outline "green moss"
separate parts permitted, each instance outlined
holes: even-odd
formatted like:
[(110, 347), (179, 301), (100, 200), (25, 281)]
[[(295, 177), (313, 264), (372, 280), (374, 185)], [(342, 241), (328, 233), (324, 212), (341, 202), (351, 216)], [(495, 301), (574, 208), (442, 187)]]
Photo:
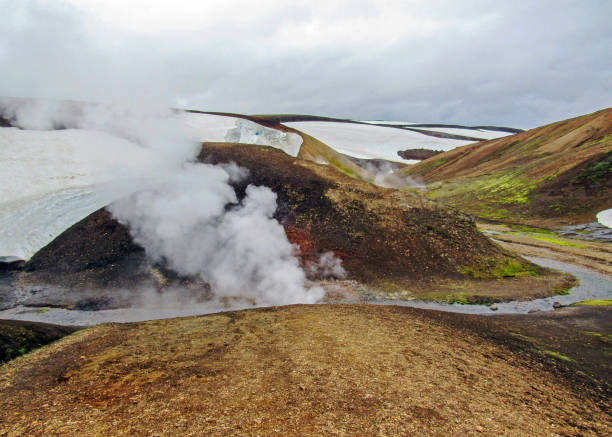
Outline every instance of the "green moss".
[(470, 302), (466, 296), (462, 293), (457, 293), (450, 295), (446, 300), (448, 303), (453, 304), (458, 304), (465, 305), (470, 303)]
[(566, 287), (554, 286), (552, 290), (553, 294), (558, 295), (567, 295), (569, 294), (572, 287)]
[[(470, 203), (477, 207), (486, 202), (488, 207), (494, 210), (504, 205), (520, 205), (527, 204), (530, 199), (530, 194), (536, 187), (536, 183), (530, 181), (522, 175), (522, 170), (518, 169), (512, 171), (500, 172), (472, 178), (468, 178), (441, 185), (428, 196), (436, 199), (445, 198), (454, 198), (461, 199), (461, 204)], [(491, 214), (486, 214), (487, 217), (491, 217)]]
[(608, 306), (612, 306), (612, 299), (605, 299), (601, 300), (587, 300), (575, 303), (572, 305), (589, 306), (602, 306), (606, 307)]
[(558, 352), (544, 349), (540, 349), (539, 352), (544, 355), (549, 356), (562, 361), (575, 363), (576, 361), (573, 359), (569, 357)]
[(511, 224), (510, 227), (513, 229), (519, 230), (524, 232), (533, 233), (552, 235), (556, 235), (554, 232), (546, 229), (540, 228), (530, 227), (528, 226)]
[(481, 304), (477, 296), (471, 296), (464, 292), (458, 291), (460, 292), (430, 292), (418, 295), (418, 298), (426, 301), (430, 301), (442, 303), (455, 304), (467, 305), (472, 304)]
[(601, 342), (608, 344), (612, 344), (612, 334), (602, 334), (598, 332), (589, 331), (585, 331), (584, 334), (591, 337), (595, 338)]
[(578, 248), (587, 248), (587, 246), (575, 243), (557, 239), (555, 238), (544, 236), (537, 235), (533, 235), (532, 238), (543, 241), (555, 244), (562, 246), (566, 246)]
[(606, 155), (602, 159), (595, 163), (590, 166), (577, 177), (578, 181), (588, 180), (592, 183), (596, 183), (602, 178), (612, 172), (612, 151)]
[(464, 268), (458, 271), (463, 275), (471, 277), (475, 279), (488, 279), (497, 278), (499, 279), (520, 276), (535, 276), (536, 272), (533, 267), (514, 260), (507, 260), (501, 261), (493, 260), (489, 260), (489, 262), (477, 269), (470, 267)]

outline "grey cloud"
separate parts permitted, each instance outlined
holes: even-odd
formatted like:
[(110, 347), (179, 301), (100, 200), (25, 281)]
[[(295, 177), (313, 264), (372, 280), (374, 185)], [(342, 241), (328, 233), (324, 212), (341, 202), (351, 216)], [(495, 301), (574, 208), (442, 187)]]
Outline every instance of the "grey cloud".
[(343, 2), (327, 8), (311, 2), (295, 2), (298, 6), (265, 2), (256, 9), (245, 5), (216, 12), (218, 19), (207, 20), (201, 28), (138, 33), (112, 26), (79, 8), (59, 2), (1, 2), (6, 18), (0, 26), (0, 61), (3, 66), (2, 95), (102, 100), (142, 98), (210, 110), (250, 113), (293, 112), (367, 119), (398, 119), (414, 121), (477, 124), (499, 124), (528, 128), (612, 105), (612, 32), (608, 22), (612, 12), (612, 3), (604, 1), (464, 2)]

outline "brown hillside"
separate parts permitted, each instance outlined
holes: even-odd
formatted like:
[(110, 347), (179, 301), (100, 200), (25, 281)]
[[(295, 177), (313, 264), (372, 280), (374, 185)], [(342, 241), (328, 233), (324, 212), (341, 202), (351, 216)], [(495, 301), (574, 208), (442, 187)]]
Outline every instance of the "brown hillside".
[[(500, 249), (478, 231), (470, 218), (404, 190), (386, 189), (346, 176), (334, 168), (301, 159), (295, 159), (277, 150), (267, 147), (221, 143), (204, 143), (200, 160), (211, 163), (234, 162), (249, 169), (249, 178), (236, 186), (238, 196), (242, 196), (248, 184), (269, 186), (278, 196), (276, 217), (285, 228), (290, 240), (300, 246), (302, 258), (308, 259), (330, 250), (342, 259), (349, 278), (384, 289), (403, 289), (408, 295), (419, 294), (423, 297), (440, 298), (445, 294), (440, 290), (466, 292), (468, 300), (493, 301), (525, 297), (525, 292), (532, 297), (551, 292), (548, 273)], [(498, 280), (507, 276), (513, 280)]]
[(359, 305), (316, 305), (270, 308), (131, 324), (104, 324), (82, 331), (0, 367), (0, 435), (93, 435), (389, 435), (609, 435), (612, 430), (608, 402), (591, 397), (588, 392), (552, 372), (541, 357), (513, 350), (472, 331), (466, 322), (475, 318), (406, 308)]
[(555, 123), (506, 137), (461, 147), (426, 160), (408, 168), (400, 170), (400, 174), (421, 177), (427, 184), (442, 183), (433, 185), (429, 196), (459, 207), (470, 213), (488, 218), (546, 224), (563, 224), (593, 220), (595, 213), (612, 205), (612, 108), (583, 116)]

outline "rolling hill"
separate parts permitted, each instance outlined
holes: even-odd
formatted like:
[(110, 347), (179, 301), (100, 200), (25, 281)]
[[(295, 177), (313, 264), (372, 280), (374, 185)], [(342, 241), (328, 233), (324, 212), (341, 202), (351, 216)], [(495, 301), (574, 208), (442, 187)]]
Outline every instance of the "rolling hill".
[(430, 189), (426, 196), (460, 208), (469, 213), (484, 218), (546, 226), (555, 226), (593, 221), (597, 212), (612, 206), (612, 107), (594, 113), (547, 125), (509, 136), (460, 147), (400, 170), (398, 174), (422, 179)]

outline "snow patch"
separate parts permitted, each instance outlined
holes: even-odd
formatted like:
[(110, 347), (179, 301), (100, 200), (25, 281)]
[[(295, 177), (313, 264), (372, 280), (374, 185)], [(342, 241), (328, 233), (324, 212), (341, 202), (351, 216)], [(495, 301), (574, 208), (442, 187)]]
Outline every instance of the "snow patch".
[(225, 136), (225, 141), (259, 145), (265, 145), (280, 149), (292, 157), (296, 157), (299, 153), (302, 142), (302, 137), (294, 133), (284, 132), (276, 129), (268, 128), (251, 121), (243, 119), (236, 119), (234, 128), (228, 130)]
[(596, 215), (598, 222), (607, 227), (612, 228), (612, 209), (608, 209), (600, 212)]
[(448, 128), (441, 128), (415, 127), (416, 129), (429, 131), (434, 132), (446, 133), (450, 134), (467, 136), (476, 138), (480, 138), (484, 140), (494, 139), (503, 137), (511, 135), (511, 133), (499, 131), (491, 131), (479, 129)]
[(356, 158), (367, 159), (382, 159), (395, 162), (408, 163), (415, 162), (402, 159), (396, 152), (402, 150), (416, 148), (423, 148), (447, 151), (466, 144), (474, 142), (433, 137), (416, 132), (389, 127), (361, 124), (335, 122), (305, 121), (303, 122), (293, 122), (284, 124), (299, 130), (318, 139), (339, 152)]

